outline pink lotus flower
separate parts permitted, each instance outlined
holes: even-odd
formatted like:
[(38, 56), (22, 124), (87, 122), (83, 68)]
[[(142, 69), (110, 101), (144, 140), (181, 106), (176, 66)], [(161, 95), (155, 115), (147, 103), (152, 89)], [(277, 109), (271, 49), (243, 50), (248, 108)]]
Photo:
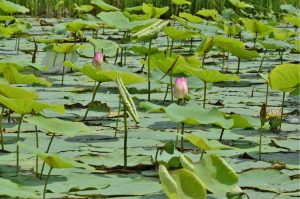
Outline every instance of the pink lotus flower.
[(183, 77), (180, 77), (176, 78), (175, 84), (173, 89), (173, 93), (175, 97), (175, 98), (180, 99), (184, 99), (187, 94), (188, 94), (188, 90), (187, 79)]
[(96, 52), (93, 59), (92, 63), (95, 68), (97, 68), (101, 67), (104, 61), (104, 55), (100, 52)]

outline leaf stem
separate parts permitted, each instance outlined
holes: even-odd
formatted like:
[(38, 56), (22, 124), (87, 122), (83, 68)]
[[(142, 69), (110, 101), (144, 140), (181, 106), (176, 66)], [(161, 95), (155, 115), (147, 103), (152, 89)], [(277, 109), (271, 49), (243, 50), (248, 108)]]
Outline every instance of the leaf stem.
[(222, 142), (222, 138), (225, 130), (223, 127), (220, 135), (219, 142)]
[(120, 113), (121, 109), (121, 96), (119, 96), (119, 102), (118, 111), (116, 125), (115, 129), (115, 133), (114, 138), (118, 137), (117, 136), (118, 128)]
[[(65, 66), (63, 65), (62, 77), (61, 84), (62, 86), (64, 83), (64, 76), (65, 70)], [(64, 55), (64, 59), (63, 62), (65, 62), (66, 58), (66, 54), (67, 56), (66, 52)]]
[(1, 140), (1, 148), (3, 152), (4, 150), (4, 141), (3, 132), (2, 125), (3, 119), (4, 107), (2, 107), (2, 109), (0, 117), (0, 126)]
[[(36, 144), (36, 148), (39, 148), (39, 144), (38, 129), (36, 125), (35, 126), (35, 130)], [(38, 155), (36, 155), (36, 176), (38, 176)]]
[(45, 183), (43, 193), (43, 199), (45, 199), (46, 192), (47, 186), (50, 176), (51, 172), (53, 168), (51, 167), (50, 167), (47, 177), (45, 181)]
[(281, 131), (282, 124), (283, 118), (284, 106), (285, 96), (285, 92), (283, 92), (283, 96), (282, 100), (281, 111), (280, 122), (279, 131)]
[(206, 100), (206, 96), (207, 84), (208, 83), (204, 82), (204, 95), (203, 104), (203, 108), (205, 108)]
[(127, 108), (125, 104), (125, 103), (123, 104), (124, 108), (124, 135), (125, 133), (124, 138), (124, 167), (127, 167), (127, 136), (128, 132), (127, 121)]
[[(20, 138), (20, 131), (23, 118), (24, 114), (23, 116), (22, 114), (19, 120), (17, 135), (17, 143), (19, 142)], [(17, 169), (17, 174), (19, 174), (19, 145), (17, 144), (16, 156), (17, 160), (16, 159), (17, 163), (17, 167), (16, 165)]]
[[(45, 152), (46, 153), (48, 153), (50, 149), (50, 147), (55, 136), (55, 134), (53, 133), (47, 148)], [(44, 160), (42, 167), (40, 176), (40, 180), (42, 178), (43, 172), (45, 166), (45, 162)]]
[(85, 121), (87, 116), (90, 109), (91, 104), (94, 102), (97, 91), (99, 89), (101, 82), (97, 82), (99, 83), (95, 86), (93, 93), (92, 98), (89, 104), (88, 105), (87, 109), (83, 118), (82, 121)]

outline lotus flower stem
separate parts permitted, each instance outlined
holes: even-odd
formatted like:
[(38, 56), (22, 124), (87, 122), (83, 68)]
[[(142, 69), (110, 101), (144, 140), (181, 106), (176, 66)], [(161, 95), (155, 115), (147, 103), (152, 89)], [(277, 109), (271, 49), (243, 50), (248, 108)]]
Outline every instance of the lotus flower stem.
[(98, 83), (94, 89), (91, 101), (90, 102), (88, 105), (87, 109), (84, 116), (82, 120), (83, 122), (85, 120), (88, 114), (90, 107), (90, 105), (94, 102), (97, 91), (99, 89), (101, 82), (98, 82)]
[(181, 126), (181, 136), (182, 134), (181, 139), (181, 151), (183, 154), (184, 150), (184, 137), (183, 139), (184, 133), (184, 124), (182, 121)]
[(120, 115), (121, 107), (121, 101), (122, 103), (121, 98), (119, 95), (119, 104), (117, 118), (115, 130), (115, 133), (114, 138), (116, 138), (118, 130), (119, 119)]
[(171, 42), (170, 53), (170, 58), (172, 55), (174, 42), (173, 38)]
[(165, 104), (166, 98), (168, 93), (169, 87), (168, 83), (167, 85), (167, 88), (165, 94), (163, 102), (163, 104)]
[(125, 104), (125, 103), (123, 104), (124, 108), (124, 167), (127, 167), (127, 136), (128, 132), (127, 121), (127, 108)]
[(119, 49), (118, 47), (116, 52), (114, 64), (115, 66), (118, 58), (119, 53)]
[[(20, 134), (21, 126), (23, 118), (24, 115), (21, 115), (19, 121), (17, 135), (17, 142), (18, 143), (20, 139)], [(17, 144), (16, 156), (17, 166), (16, 165), (17, 173), (18, 175), (19, 171), (19, 145)]]
[(285, 92), (283, 92), (283, 96), (282, 100), (281, 111), (280, 122), (279, 131), (281, 131), (282, 124), (283, 118), (284, 106), (285, 96)]
[(2, 109), (0, 117), (0, 126), (1, 140), (1, 150), (4, 151), (4, 139), (3, 134), (2, 123), (3, 119), (4, 107), (2, 107)]
[(173, 102), (173, 96), (174, 98), (173, 93), (173, 81), (172, 72), (171, 70), (170, 76), (170, 80), (171, 94), (171, 102)]
[(45, 181), (45, 183), (43, 193), (43, 199), (45, 199), (46, 192), (47, 186), (50, 176), (51, 172), (53, 168), (51, 167), (50, 167), (47, 177)]
[(258, 33), (256, 31), (254, 41), (254, 47), (253, 45), (254, 49), (256, 47), (256, 43), (258, 38)]
[[(150, 60), (150, 56), (148, 54), (148, 69), (147, 73), (148, 89), (148, 101), (152, 100), (151, 99), (151, 84), (150, 80), (151, 72)], [(148, 50), (150, 51), (152, 43), (152, 40), (149, 41), (149, 46)]]
[(267, 47), (264, 52), (264, 54), (260, 64), (259, 70), (257, 71), (262, 72), (262, 67), (264, 60), (266, 57), (265, 56), (267, 51)]
[(206, 53), (203, 54), (202, 65), (203, 70), (204, 69), (205, 61), (205, 59)]
[(222, 142), (222, 138), (225, 130), (223, 127), (220, 135), (219, 142)]
[(190, 41), (190, 52), (192, 52), (193, 44), (193, 38), (191, 38)]
[(259, 130), (260, 135), (259, 144), (259, 160), (261, 160), (261, 152), (262, 146), (261, 148), (262, 144), (262, 124)]
[(267, 85), (266, 94), (265, 103), (267, 108), (268, 102), (269, 88), (269, 84), (267, 81), (266, 85)]
[[(64, 79), (65, 67), (63, 66), (62, 76), (61, 85), (65, 84), (64, 83)], [(66, 59), (66, 55), (67, 55), (65, 52), (64, 57), (64, 61), (63, 61), (64, 63)]]
[[(55, 136), (55, 134), (53, 133), (49, 143), (45, 152), (46, 153), (48, 153), (50, 149), (50, 147)], [(40, 179), (41, 179), (43, 175), (43, 171), (45, 166), (45, 162), (43, 162), (43, 163), (40, 175)]]
[(208, 83), (204, 82), (204, 93), (203, 104), (203, 108), (205, 108), (206, 100), (206, 96), (207, 84)]
[[(35, 124), (35, 128), (36, 142), (36, 148), (39, 148), (39, 144), (38, 129), (36, 125)], [(36, 176), (38, 176), (38, 156), (36, 156)]]

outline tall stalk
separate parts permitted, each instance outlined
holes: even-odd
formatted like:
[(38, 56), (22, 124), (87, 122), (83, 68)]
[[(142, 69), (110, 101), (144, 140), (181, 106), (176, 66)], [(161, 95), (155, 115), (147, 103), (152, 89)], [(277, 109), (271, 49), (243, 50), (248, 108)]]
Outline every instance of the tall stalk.
[(4, 151), (4, 141), (3, 130), (2, 125), (3, 119), (4, 107), (2, 107), (2, 109), (0, 117), (0, 127), (1, 141), (1, 150)]
[[(62, 77), (61, 83), (62, 87), (64, 83), (64, 76), (65, 70), (65, 66), (63, 66)], [(66, 58), (66, 54), (67, 56), (66, 52), (64, 55), (64, 59), (63, 62), (65, 62)]]
[[(148, 71), (147, 75), (148, 87), (148, 101), (152, 100), (151, 99), (151, 84), (150, 80), (151, 74), (150, 61), (150, 57), (148, 54)], [(148, 52), (150, 52), (152, 40), (151, 41), (150, 39), (149, 44)]]
[(281, 111), (280, 122), (279, 131), (281, 131), (282, 124), (283, 118), (284, 106), (285, 96), (285, 92), (283, 92), (283, 96), (282, 100)]
[(48, 172), (47, 178), (46, 178), (43, 192), (43, 199), (45, 199), (47, 186), (50, 176), (51, 172), (53, 168), (51, 166)]
[(88, 105), (87, 109), (83, 118), (82, 121), (86, 120), (86, 118), (90, 109), (91, 104), (94, 102), (96, 95), (97, 92), (100, 86), (101, 82), (97, 82), (99, 83), (95, 86), (93, 93), (92, 98), (89, 104)]
[(125, 103), (123, 104), (124, 108), (124, 167), (127, 167), (127, 138), (128, 134), (127, 119), (127, 108), (125, 104)]
[[(50, 149), (50, 147), (55, 136), (54, 132), (51, 137), (50, 142), (49, 142), (46, 150), (45, 153), (48, 153)], [(45, 162), (43, 162), (43, 163), (40, 175), (40, 179), (41, 179), (43, 175), (43, 171), (45, 166)]]
[(204, 93), (203, 104), (203, 108), (205, 108), (206, 100), (207, 84), (208, 83), (204, 82)]
[(18, 143), (20, 139), (20, 131), (23, 118), (24, 115), (21, 115), (19, 121), (17, 135), (17, 146), (16, 155), (17, 167), (16, 165), (17, 174), (19, 174), (19, 147)]

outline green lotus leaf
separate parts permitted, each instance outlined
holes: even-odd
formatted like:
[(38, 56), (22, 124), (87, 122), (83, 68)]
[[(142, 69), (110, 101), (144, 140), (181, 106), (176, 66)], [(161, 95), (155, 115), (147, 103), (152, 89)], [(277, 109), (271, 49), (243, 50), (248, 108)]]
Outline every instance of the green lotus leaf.
[(238, 75), (232, 74), (224, 74), (219, 72), (219, 71), (208, 69), (194, 69), (192, 72), (192, 74), (196, 76), (204, 82), (208, 83), (212, 83), (224, 81), (240, 81), (240, 77)]
[(184, 40), (192, 38), (194, 35), (194, 33), (184, 29), (177, 29), (173, 26), (163, 27), (163, 32), (173, 40)]
[(20, 74), (17, 69), (17, 68), (14, 67), (14, 63), (12, 66), (10, 63), (0, 63), (0, 74), (2, 74), (5, 79), (11, 84), (39, 84), (49, 86), (53, 85), (52, 84), (52, 83), (37, 77), (32, 74), (24, 75)]
[(32, 116), (24, 118), (24, 121), (33, 125), (36, 125), (37, 127), (42, 129), (50, 133), (58, 134), (63, 135), (70, 137), (72, 137), (80, 135), (85, 135), (91, 133), (92, 131), (89, 127), (84, 124), (80, 122), (76, 122), (66, 121), (56, 118), (48, 118), (41, 116)]
[(186, 0), (171, 0), (172, 2), (173, 3), (177, 5), (191, 5), (191, 2)]
[(214, 39), (214, 43), (216, 46), (224, 51), (232, 53), (233, 55), (239, 57), (237, 58), (246, 59), (256, 58), (260, 57), (259, 53), (256, 51), (250, 51), (245, 49), (244, 44), (244, 43), (238, 40), (217, 35)]
[(270, 37), (275, 39), (278, 40), (285, 41), (289, 39), (293, 36), (297, 36), (297, 33), (288, 29), (275, 29), (270, 35)]
[(242, 129), (249, 128), (253, 128), (260, 127), (260, 120), (247, 115), (233, 114), (229, 116), (229, 118), (234, 120), (234, 124), (233, 124), (232, 128), (244, 128)]
[(107, 69), (103, 68), (98, 69), (92, 66), (92, 64), (87, 64), (82, 67), (77, 66), (69, 61), (64, 62), (64, 66), (75, 69), (76, 70), (81, 72), (86, 75), (90, 78), (98, 82), (108, 82), (112, 81), (117, 82), (117, 77), (119, 76), (122, 80), (125, 85), (133, 84), (135, 83), (144, 82), (145, 78), (130, 72), (125, 72), (111, 69)]
[(98, 82), (107, 82), (112, 81), (112, 79), (106, 75), (106, 71), (107, 72), (112, 70), (104, 69), (100, 69), (100, 70), (92, 66), (92, 64), (87, 64), (82, 67), (76, 65), (69, 61), (65, 61), (64, 66), (75, 69), (75, 70), (79, 71), (87, 76), (92, 79)]
[(32, 153), (36, 155), (46, 163), (49, 167), (54, 168), (64, 169), (67, 168), (78, 168), (87, 169), (93, 171), (94, 169), (93, 167), (83, 164), (67, 158), (62, 158), (56, 154), (45, 153), (35, 148), (33, 148), (24, 144), (23, 144), (20, 142), (17, 143), (17, 144), (31, 153)]
[(68, 22), (66, 25), (66, 29), (69, 31), (73, 32), (77, 32), (87, 27), (91, 28), (92, 29), (97, 29), (101, 26), (96, 23), (85, 21), (79, 20), (75, 20), (77, 21)]
[(157, 21), (141, 30), (137, 32), (132, 35), (132, 38), (137, 41), (145, 40), (149, 40), (157, 38), (158, 34), (163, 28), (169, 24), (169, 21), (159, 20), (157, 20)]
[(115, 28), (119, 30), (120, 31), (130, 31), (138, 27), (147, 25), (152, 23), (157, 19), (153, 19), (134, 21), (130, 21), (122, 12), (118, 11), (114, 12), (102, 12), (99, 14), (97, 16), (102, 19), (105, 24)]
[(101, 9), (103, 11), (119, 11), (120, 9), (116, 7), (110, 5), (101, 0), (92, 0), (91, 3), (91, 4), (95, 5)]
[(183, 156), (180, 157), (183, 167), (190, 170), (203, 182), (206, 189), (215, 194), (220, 194), (225, 193), (231, 190), (237, 186), (239, 177), (238, 176), (235, 172), (219, 155), (208, 155), (210, 156), (205, 156), (203, 159), (198, 162), (194, 163), (191, 163), (194, 167), (188, 166), (183, 162), (187, 162), (186, 158)]
[(298, 16), (292, 15), (287, 15), (289, 16), (285, 16), (283, 19), (285, 22), (290, 23), (293, 25), (298, 27), (299, 29), (300, 25), (300, 17)]
[(212, 19), (216, 21), (218, 20), (217, 16), (219, 15), (217, 10), (213, 9), (201, 9), (203, 10), (199, 10), (197, 13), (197, 15), (199, 15), (207, 18), (211, 17)]
[(199, 46), (196, 50), (195, 52), (197, 56), (202, 56), (207, 53), (212, 49), (214, 43), (214, 39), (209, 37), (206, 37)]
[(11, 21), (15, 19), (15, 17), (13, 16), (0, 16), (0, 21)]
[(158, 53), (158, 48), (151, 48), (149, 51), (149, 48), (144, 47), (146, 46), (133, 46), (129, 49), (132, 51), (137, 54), (142, 55), (152, 55), (156, 53)]
[(30, 12), (28, 11), (30, 10), (25, 7), (18, 4), (16, 4), (12, 2), (4, 0), (0, 0), (0, 9), (4, 12), (10, 14), (21, 13), (25, 14), (24, 13)]
[(64, 105), (53, 105), (39, 102), (31, 98), (23, 98), (11, 99), (0, 95), (0, 103), (13, 111), (22, 115), (26, 114), (30, 114), (34, 111), (35, 113), (39, 113), (46, 109), (49, 110), (50, 110), (63, 114), (64, 112)]
[(169, 7), (163, 7), (161, 8), (155, 7), (151, 4), (149, 4), (143, 3), (142, 8), (143, 12), (150, 18), (159, 18), (169, 10)]
[(238, 35), (242, 30), (241, 26), (237, 24), (227, 25), (226, 23), (223, 28), (225, 33), (228, 35), (233, 36)]
[(187, 106), (180, 106), (176, 104), (172, 104), (165, 108), (165, 111), (167, 116), (171, 121), (179, 123), (180, 122), (193, 125), (200, 124), (213, 124), (225, 129), (228, 129), (232, 127), (234, 121), (230, 119), (229, 120), (225, 119), (222, 112), (215, 108), (210, 109), (204, 109), (200, 106), (199, 105)]
[(78, 6), (75, 2), (74, 4), (75, 7), (74, 10), (78, 11), (76, 12), (87, 13), (93, 10), (94, 8), (94, 6), (90, 5), (82, 5)]
[(192, 23), (203, 23), (204, 21), (203, 19), (199, 17), (186, 12), (181, 12), (183, 13), (179, 13), (179, 17), (183, 18), (187, 20)]
[(50, 49), (58, 53), (65, 54), (72, 53), (76, 51), (76, 50), (82, 46), (71, 43), (65, 43), (63, 44), (52, 44), (48, 46), (45, 48), (46, 50)]
[(159, 177), (162, 184), (163, 189), (168, 198), (175, 199), (187, 198), (188, 199), (205, 199), (206, 197), (206, 191), (205, 187), (200, 179), (192, 172), (187, 169), (181, 169), (174, 171), (170, 173), (168, 171), (164, 165), (160, 165), (159, 168)]
[(250, 4), (248, 4), (244, 2), (237, 0), (229, 0), (229, 2), (233, 5), (238, 8), (254, 8), (254, 6)]
[(21, 88), (19, 88), (4, 84), (0, 84), (0, 95), (2, 95), (8, 98), (15, 98), (13, 99), (20, 98), (29, 98), (36, 99), (40, 97), (35, 93)]
[(15, 34), (19, 32), (21, 32), (21, 27), (20, 27), (16, 25), (10, 25), (6, 27), (2, 25), (0, 25), (0, 35), (4, 36), (5, 37), (10, 37), (10, 36)]
[(181, 23), (184, 28), (189, 29), (194, 29), (193, 26), (188, 25), (188, 23), (189, 21), (183, 18), (173, 15), (172, 14), (172, 18), (176, 20)]
[(264, 48), (268, 49), (272, 49), (276, 50), (274, 49), (288, 48), (292, 47), (289, 43), (282, 41), (277, 40), (270, 38), (269, 38), (262, 40), (258, 40), (259, 43), (264, 46)]
[(139, 107), (143, 109), (147, 112), (152, 113), (161, 113), (165, 112), (165, 107), (155, 104), (154, 104), (150, 102), (146, 101), (144, 102), (140, 102)]
[[(176, 54), (172, 54), (172, 56), (167, 56), (167, 58), (163, 52), (159, 52), (150, 56), (146, 59), (150, 59), (150, 65), (151, 69), (153, 69), (157, 68), (166, 74), (166, 72), (167, 74), (172, 66), (173, 66), (172, 70), (172, 74), (177, 74), (186, 73), (184, 74), (190, 75), (191, 68), (199, 69), (202, 66), (202, 62), (195, 56), (183, 57), (185, 56), (179, 56), (178, 60)], [(148, 68), (148, 62), (147, 60), (143, 62)], [(174, 66), (174, 63), (177, 59), (177, 61)]]
[(105, 56), (109, 56), (109, 55), (113, 56), (115, 55), (117, 50), (119, 47), (119, 46), (116, 42), (108, 40), (100, 39), (95, 39), (91, 37), (88, 37), (88, 39), (92, 45), (97, 49), (95, 50), (103, 50), (103, 52)]
[(280, 5), (280, 9), (282, 10), (286, 10), (290, 13), (297, 15), (298, 15), (300, 11), (299, 8), (297, 8), (290, 4), (282, 4), (284, 5)]
[(0, 179), (0, 185), (1, 183), (0, 190), (0, 196), (2, 196), (4, 198), (38, 198), (38, 196), (35, 191), (35, 190), (28, 187), (22, 187), (22, 186), (7, 179), (1, 178)]
[(258, 34), (260, 36), (264, 37), (268, 35), (276, 29), (271, 26), (267, 25), (260, 21), (258, 21), (254, 19), (242, 18), (241, 20), (243, 23), (247, 31), (251, 32), (253, 35)]
[(293, 91), (298, 89), (300, 82), (300, 64), (282, 64), (277, 66), (270, 72), (269, 77), (270, 84), (272, 89), (277, 90), (279, 90), (283, 92), (293, 92)]
[(208, 151), (206, 150), (211, 150), (228, 149), (233, 149), (233, 147), (228, 146), (224, 145), (218, 141), (216, 140), (208, 140), (205, 138), (195, 135), (187, 135), (189, 136), (185, 136), (184, 138), (200, 149), (203, 150)]

